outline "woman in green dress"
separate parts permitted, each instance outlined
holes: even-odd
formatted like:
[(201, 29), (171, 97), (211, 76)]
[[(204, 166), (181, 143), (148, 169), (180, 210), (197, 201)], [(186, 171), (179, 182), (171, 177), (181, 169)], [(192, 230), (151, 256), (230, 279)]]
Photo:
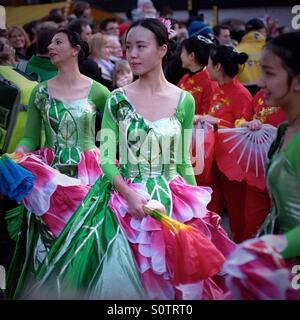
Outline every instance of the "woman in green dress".
[[(102, 173), (100, 166), (100, 151), (95, 144), (95, 119), (97, 110), (103, 112), (106, 100), (110, 93), (106, 87), (79, 73), (78, 63), (84, 56), (83, 48), (84, 44), (78, 34), (65, 29), (60, 29), (54, 36), (49, 48), (52, 63), (56, 65), (59, 71), (58, 75), (53, 79), (38, 84), (33, 90), (29, 102), (28, 118), (24, 135), (16, 149), (18, 155), (18, 163), (25, 168), (29, 168), (36, 180), (30, 193), (22, 201), (27, 211), (21, 206), (7, 213), (6, 217), (12, 238), (17, 242), (15, 258), (12, 263), (9, 280), (15, 281), (18, 276), (14, 267), (21, 267), (19, 259), (16, 255), (20, 254), (19, 247), (24, 240), (19, 232), (18, 228), (22, 226), (24, 233), (28, 226), (26, 219), (38, 221), (42, 215), (47, 227), (48, 240), (56, 238), (88, 192), (91, 187)], [(41, 141), (41, 133), (44, 129), (45, 133), (45, 145), (40, 149)], [(14, 291), (13, 285), (9, 290)], [(48, 250), (50, 245), (48, 241)]]
[[(36, 86), (31, 95), (29, 103), (28, 118), (24, 134), (15, 151), (24, 155), (17, 160), (21, 165), (32, 172), (36, 179), (32, 190), (23, 201), (26, 208), (44, 219), (50, 227), (52, 234), (57, 237), (88, 191), (102, 173), (100, 166), (100, 152), (95, 143), (95, 128), (96, 110), (103, 112), (106, 100), (110, 93), (108, 89), (99, 83), (79, 73), (78, 61), (84, 57), (83, 48), (84, 44), (77, 34), (65, 29), (60, 29), (54, 36), (49, 47), (49, 53), (52, 63), (56, 65), (59, 71), (56, 77), (48, 81), (43, 82)], [(42, 126), (45, 131), (45, 145), (40, 149)], [(62, 200), (68, 198), (68, 203)]]
[[(104, 175), (97, 180), (81, 204), (55, 239), (49, 237), (49, 225), (42, 214), (38, 223), (35, 214), (26, 219), (26, 254), (16, 256), (10, 273), (16, 277), (11, 283), (13, 297), (35, 297), (68, 298), (72, 297), (110, 299), (219, 299), (223, 293), (221, 286), (224, 274), (219, 272), (226, 256), (232, 251), (235, 245), (230, 241), (220, 224), (220, 216), (205, 209), (211, 197), (211, 188), (196, 187), (189, 152), (195, 105), (192, 95), (166, 81), (162, 68), (162, 61), (168, 50), (168, 33), (166, 27), (157, 19), (146, 19), (135, 23), (129, 28), (126, 39), (127, 57), (133, 72), (140, 78), (126, 87), (115, 90), (107, 101), (103, 118), (101, 136), (101, 165)], [(197, 245), (201, 252), (193, 252), (190, 248), (195, 246), (188, 231), (182, 233), (182, 250), (191, 251), (184, 255), (188, 260), (179, 261), (179, 267), (174, 265), (174, 259), (183, 252), (173, 250), (176, 246), (169, 246), (166, 236), (173, 239), (174, 235), (165, 231), (161, 222), (145, 214), (144, 207), (151, 200), (157, 200), (163, 207), (167, 216), (185, 224), (185, 230), (195, 230), (202, 240)], [(179, 280), (174, 275), (175, 266), (190, 277)], [(118, 146), (119, 156), (119, 166), (115, 165)]]
[[(266, 100), (270, 105), (280, 105), (283, 110), (288, 121), (279, 126), (277, 136), (269, 151), (266, 172), (266, 182), (272, 202), (271, 211), (259, 231), (260, 238), (242, 243), (226, 263), (224, 268), (230, 275), (228, 283), (235, 298), (244, 299), (300, 299), (300, 293), (294, 285), (292, 278), (299, 269), (295, 268), (300, 261), (300, 130), (300, 32), (291, 32), (279, 36), (268, 42), (262, 54), (261, 63), (262, 72), (259, 84), (265, 94)], [(285, 261), (281, 258), (290, 259)]]
[(99, 152), (95, 145), (95, 133), (94, 124), (97, 110), (103, 112), (106, 100), (109, 94), (108, 89), (99, 83), (81, 74), (77, 63), (84, 58), (83, 46), (88, 45), (81, 40), (78, 34), (65, 29), (60, 29), (54, 36), (49, 47), (49, 54), (51, 61), (59, 70), (57, 76), (36, 86), (33, 92), (29, 104), (28, 119), (24, 135), (15, 151), (24, 153), (35, 151), (40, 145), (41, 128), (44, 126), (46, 139), (44, 147), (35, 152), (45, 162), (61, 172), (79, 179), (83, 185), (92, 185), (101, 174)]

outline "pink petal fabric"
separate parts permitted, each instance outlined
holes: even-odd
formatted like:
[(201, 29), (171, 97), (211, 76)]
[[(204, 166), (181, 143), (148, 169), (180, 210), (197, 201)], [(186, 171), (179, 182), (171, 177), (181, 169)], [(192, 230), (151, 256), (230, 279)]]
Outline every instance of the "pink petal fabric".
[[(81, 153), (81, 159), (78, 165), (78, 178), (81, 182), (81, 184), (86, 185), (93, 185), (98, 178), (102, 174), (102, 170), (99, 165), (100, 161), (100, 150), (96, 148), (94, 149), (88, 150)], [(45, 147), (31, 153), (42, 159), (41, 160), (45, 163), (51, 166), (54, 158), (54, 152), (52, 149)]]
[(300, 292), (293, 289), (291, 285), (292, 274), (288, 264), (279, 253), (286, 247), (286, 240), (284, 236), (280, 235), (268, 235), (260, 238), (252, 239), (246, 241), (238, 245), (234, 252), (228, 258), (223, 267), (224, 272), (228, 274), (226, 281), (227, 285), (230, 290), (224, 297), (226, 299), (261, 300), (273, 300), (300, 299)]
[(81, 154), (81, 160), (78, 166), (78, 179), (72, 178), (60, 173), (59, 171), (51, 167), (54, 157), (54, 150), (44, 147), (39, 150), (30, 153), (23, 157), (18, 163), (23, 167), (31, 172), (36, 178), (33, 188), (29, 194), (24, 198), (23, 202), (26, 208), (36, 215), (41, 216), (55, 237), (58, 237), (60, 233), (72, 215), (85, 197), (89, 190), (91, 185), (97, 180), (102, 173), (99, 163), (100, 159), (100, 153), (99, 149), (95, 149), (86, 151)]
[[(114, 191), (111, 195), (108, 205), (111, 210), (115, 213), (132, 249), (146, 291), (150, 299), (171, 299), (189, 297), (194, 296), (198, 299), (220, 299), (223, 295), (223, 291), (212, 278), (204, 280), (197, 284), (192, 284), (188, 286), (179, 286), (175, 285), (167, 265), (165, 244), (162, 229), (162, 224), (158, 221), (149, 216), (147, 216), (140, 220), (133, 218), (128, 212), (128, 208), (127, 203), (120, 193)], [(192, 186), (187, 184), (182, 178), (178, 176), (171, 181), (169, 185), (171, 192), (173, 205), (172, 218), (193, 226), (202, 232), (205, 237), (216, 240), (218, 249), (223, 246), (220, 250), (225, 256), (232, 252), (235, 247), (234, 243), (227, 238), (225, 232), (219, 224), (219, 216), (213, 213), (207, 211), (206, 207), (210, 200), (211, 196), (211, 188)], [(144, 184), (138, 183), (132, 183), (128, 180), (125, 180), (128, 186), (143, 196), (147, 200), (151, 199)]]
[(93, 185), (102, 173), (102, 169), (101, 169), (99, 164), (100, 162), (100, 149), (91, 149), (93, 150), (88, 150), (81, 153), (81, 160), (78, 166), (78, 177), (81, 181), (83, 185)]
[(39, 156), (33, 154), (29, 154), (22, 159), (18, 164), (31, 172), (36, 178), (32, 189), (28, 195), (23, 200), (24, 206), (34, 214), (42, 217), (55, 237), (59, 235), (62, 230), (73, 213), (84, 199), (90, 188), (91, 187), (82, 185), (79, 179), (72, 178), (62, 174), (43, 162)]
[(76, 186), (68, 187), (58, 186), (51, 198), (50, 206), (47, 212), (42, 216), (43, 220), (48, 226), (48, 227), (55, 237), (58, 237), (72, 215), (82, 202), (88, 192), (90, 187), (86, 186)]
[(22, 159), (19, 163), (19, 165), (28, 170), (35, 176), (35, 180), (34, 185), (32, 189), (28, 195), (22, 200), (26, 208), (31, 211), (35, 214), (39, 216), (43, 215), (49, 209), (50, 205), (51, 198), (58, 186), (59, 185), (67, 187), (76, 186), (80, 185), (80, 180), (68, 177), (60, 173), (59, 172), (43, 162), (37, 157), (34, 155), (28, 155)]
[(173, 210), (172, 214), (172, 218), (181, 222), (185, 222), (190, 220), (194, 217), (201, 218), (205, 217), (207, 211), (206, 207), (210, 201), (211, 197), (212, 189), (209, 187), (203, 187), (188, 185), (182, 177), (178, 176), (170, 182), (169, 186), (172, 192)]

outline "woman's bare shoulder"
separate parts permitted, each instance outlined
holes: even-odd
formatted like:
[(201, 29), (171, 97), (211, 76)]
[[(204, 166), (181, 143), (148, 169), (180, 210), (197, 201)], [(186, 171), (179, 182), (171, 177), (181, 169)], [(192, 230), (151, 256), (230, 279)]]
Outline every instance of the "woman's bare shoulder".
[(126, 85), (123, 87), (121, 88), (125, 89), (123, 90), (127, 92), (130, 91), (128, 92), (135, 91), (137, 88), (137, 82), (135, 81), (131, 83), (127, 85)]
[(83, 84), (87, 84), (87, 85), (91, 83), (93, 80), (93, 79), (88, 77), (84, 75), (83, 74), (81, 80)]
[(183, 90), (178, 87), (170, 83), (169, 82), (166, 88), (165, 94), (172, 97), (176, 97), (179, 96), (182, 91)]
[(171, 83), (168, 83), (169, 90), (173, 92), (175, 94), (179, 94), (182, 90), (182, 89), (175, 85)]

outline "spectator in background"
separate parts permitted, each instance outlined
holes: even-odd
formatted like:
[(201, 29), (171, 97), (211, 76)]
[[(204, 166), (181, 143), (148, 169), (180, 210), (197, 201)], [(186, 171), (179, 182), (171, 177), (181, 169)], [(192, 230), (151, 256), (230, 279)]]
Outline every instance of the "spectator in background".
[(8, 38), (12, 46), (13, 46), (16, 51), (16, 56), (17, 60), (23, 59), (26, 60), (26, 51), (29, 45), (30, 45), (30, 41), (28, 36), (25, 31), (21, 26), (12, 26), (8, 31)]
[(78, 18), (83, 18), (87, 20), (88, 20), (91, 24), (93, 20), (92, 15), (92, 11), (89, 3), (84, 1), (79, 1), (75, 2), (73, 11), (74, 15)]
[(245, 26), (246, 30), (246, 33), (249, 33), (254, 31), (258, 32), (266, 37), (267, 35), (267, 27), (264, 22), (264, 21), (258, 18), (253, 18), (247, 22)]
[(127, 60), (119, 60), (121, 61), (117, 61), (114, 67), (113, 73), (112, 75), (113, 87), (116, 88), (122, 87), (131, 83), (132, 81), (133, 83), (133, 74), (129, 64)]
[(230, 30), (230, 33), (233, 45), (236, 46), (240, 43), (242, 38), (245, 34), (245, 22), (241, 20), (237, 19), (225, 19), (227, 20), (223, 20), (221, 24), (224, 25), (228, 25)]
[(191, 22), (188, 27), (188, 31), (189, 37), (191, 37), (201, 35), (208, 38), (212, 40), (214, 39), (213, 31), (210, 25), (207, 24), (202, 21), (198, 20), (195, 20)]
[(90, 58), (94, 60), (97, 64), (101, 72), (101, 76), (99, 82), (105, 85), (108, 89), (112, 90), (112, 73), (114, 65), (110, 60), (111, 55), (110, 48), (109, 40), (108, 36), (100, 33), (93, 34), (89, 42), (90, 54)]
[(48, 19), (49, 18), (53, 16), (59, 16), (63, 17), (64, 16), (63, 11), (63, 9), (61, 8), (54, 8), (50, 10), (48, 15)]
[(184, 40), (188, 38), (188, 31), (186, 25), (182, 23), (177, 23), (179, 24), (175, 24), (176, 36), (176, 40), (178, 45), (179, 44)]
[(35, 80), (41, 82), (53, 78), (57, 73), (57, 68), (52, 63), (49, 58), (48, 46), (49, 46), (53, 37), (57, 31), (58, 28), (54, 26), (49, 26), (46, 22), (45, 26), (41, 25), (38, 31), (37, 36), (37, 54), (32, 56), (28, 62), (24, 70), (23, 71), (29, 75)]
[(220, 45), (228, 45), (232, 44), (231, 40), (230, 31), (229, 27), (226, 25), (215, 25), (217, 26), (213, 27), (213, 32), (215, 37)]
[(266, 27), (263, 21), (257, 18), (249, 20), (246, 24), (246, 33), (241, 42), (237, 47), (238, 52), (244, 52), (248, 54), (249, 58), (243, 69), (240, 70), (238, 77), (240, 81), (249, 91), (254, 96), (258, 90), (257, 82), (260, 76), (260, 66), (259, 66), (261, 54), (266, 42), (266, 36), (267, 32)]
[(89, 23), (86, 19), (74, 19), (68, 24), (68, 28), (77, 33), (80, 35), (81, 40), (88, 42), (90, 39), (92, 35), (92, 30)]
[(41, 22), (37, 20), (33, 20), (23, 25), (23, 28), (28, 36), (31, 43), (35, 41), (36, 40), (36, 36), (37, 28), (40, 23)]
[(108, 40), (110, 48), (110, 51), (111, 55), (110, 60), (115, 63), (117, 61), (121, 60), (123, 57), (123, 52), (121, 44), (118, 37), (110, 35), (109, 37), (108, 35)]
[(106, 35), (114, 35), (118, 37), (119, 37), (120, 33), (120, 30), (118, 21), (114, 18), (109, 18), (102, 21), (99, 26), (100, 30), (100, 32)]
[[(97, 63), (88, 57), (90, 53), (89, 50), (88, 52), (89, 47), (85, 45), (87, 52), (85, 52), (86, 56), (85, 59), (79, 61), (79, 69), (82, 74), (87, 76), (99, 82), (101, 78), (101, 74), (99, 69)], [(68, 25), (68, 29), (80, 35), (81, 40), (86, 42), (88, 43), (92, 36), (92, 30), (87, 20), (83, 19), (73, 19)]]
[(18, 64), (17, 68), (24, 73), (28, 62), (34, 55), (37, 55), (37, 35), (38, 31), (42, 28), (53, 28), (57, 29), (59, 27), (58, 26), (55, 22), (51, 21), (47, 21), (41, 22), (43, 21), (37, 21), (37, 22), (32, 29), (31, 32), (34, 32), (34, 39), (28, 47), (26, 51), (26, 60), (21, 59), (18, 63)]
[(133, 21), (134, 21), (146, 18), (157, 18), (159, 15), (151, 0), (138, 0), (137, 3), (137, 8), (132, 10), (132, 17)]
[(2, 36), (0, 36), (0, 65), (12, 65), (16, 63), (15, 58), (15, 50), (11, 45), (9, 41), (6, 37)]
[(27, 48), (26, 53), (26, 60), (28, 60), (34, 55), (37, 53), (36, 45), (37, 37), (37, 31), (41, 21), (35, 20), (32, 21), (22, 26), (29, 37), (31, 43), (30, 44)]
[(64, 28), (66, 26), (67, 22), (67, 20), (62, 16), (64, 15), (56, 14), (49, 14), (47, 20), (47, 21), (51, 21), (56, 23), (58, 26), (59, 27)]
[(155, 7), (154, 6), (152, 1), (148, 0), (149, 1), (144, 1), (143, 8), (143, 12), (144, 18), (154, 18), (158, 17), (158, 13)]

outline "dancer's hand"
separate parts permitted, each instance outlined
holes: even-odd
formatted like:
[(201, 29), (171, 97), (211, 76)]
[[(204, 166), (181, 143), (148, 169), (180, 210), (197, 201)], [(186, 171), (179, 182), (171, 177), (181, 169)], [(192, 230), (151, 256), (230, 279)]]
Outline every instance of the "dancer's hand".
[(193, 123), (196, 124), (199, 122), (200, 122), (201, 115), (194, 115), (194, 119)]
[(255, 131), (261, 129), (262, 125), (262, 122), (256, 119), (253, 120), (247, 123), (247, 126), (250, 130)]
[(28, 153), (30, 151), (28, 147), (24, 145), (21, 145), (17, 147), (16, 148), (14, 152)]
[(132, 216), (133, 217), (137, 219), (141, 219), (146, 216), (145, 212), (144, 211), (144, 207), (147, 203), (148, 201), (143, 197), (137, 193), (133, 191), (126, 197), (126, 199), (128, 206), (128, 211)]
[(199, 119), (201, 123), (207, 122), (213, 125), (217, 124), (219, 120), (219, 119), (210, 115), (206, 114), (207, 115), (201, 115), (200, 114)]
[(132, 78), (131, 78), (128, 76), (123, 76), (117, 80), (116, 84), (118, 88), (122, 87), (131, 83), (132, 82)]

